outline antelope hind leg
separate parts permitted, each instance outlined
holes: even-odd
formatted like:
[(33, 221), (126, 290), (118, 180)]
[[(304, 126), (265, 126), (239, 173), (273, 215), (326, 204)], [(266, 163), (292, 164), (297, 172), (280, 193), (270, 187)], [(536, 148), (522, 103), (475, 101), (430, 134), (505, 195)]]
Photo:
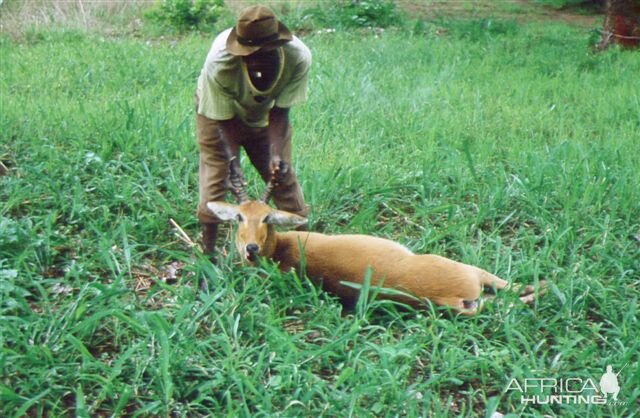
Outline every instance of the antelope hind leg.
[[(525, 304), (529, 304), (533, 302), (537, 296), (540, 296), (547, 291), (546, 281), (541, 280), (538, 285), (538, 291), (536, 296), (536, 288), (532, 285), (527, 285), (515, 284), (511, 285), (506, 281), (495, 276), (489, 273), (487, 273), (482, 276), (481, 281), (483, 287), (498, 290), (503, 289), (507, 289), (516, 293), (519, 295), (519, 300)], [(493, 294), (483, 296), (486, 301), (492, 300), (496, 297)], [(510, 309), (514, 307), (514, 303), (510, 303), (506, 309)]]
[[(519, 294), (519, 300), (526, 304), (530, 304), (535, 300), (536, 296), (541, 296), (548, 290), (546, 281), (540, 281), (539, 283), (537, 295), (535, 291), (535, 286), (531, 285), (516, 285), (510, 289)], [(487, 300), (491, 300), (495, 298), (495, 295), (488, 295), (484, 297)], [(509, 303), (508, 310), (514, 307), (514, 303)]]
[[(535, 286), (531, 285), (526, 285), (513, 289), (519, 292), (519, 298), (522, 302), (527, 303), (532, 303), (535, 299), (536, 295), (535, 290)], [(538, 286), (538, 291), (537, 296), (543, 295), (548, 289), (546, 281), (540, 280)]]
[[(518, 294), (519, 294), (520, 300), (526, 303), (531, 303), (535, 298), (535, 287), (532, 285), (525, 285), (517, 284), (509, 285), (509, 282), (485, 271), (483, 271), (480, 279), (483, 287), (497, 290), (508, 289)], [(539, 282), (538, 289), (538, 295), (542, 295), (547, 291), (546, 282), (542, 280)]]

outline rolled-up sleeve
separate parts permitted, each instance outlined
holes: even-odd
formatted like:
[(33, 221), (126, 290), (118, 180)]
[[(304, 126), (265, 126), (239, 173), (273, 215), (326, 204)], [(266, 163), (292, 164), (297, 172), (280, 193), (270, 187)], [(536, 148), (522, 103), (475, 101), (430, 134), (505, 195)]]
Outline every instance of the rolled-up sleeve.
[(210, 119), (217, 120), (225, 120), (232, 119), (235, 115), (234, 104), (234, 100), (231, 93), (225, 90), (215, 78), (203, 72), (200, 76), (198, 90), (199, 100), (198, 113)]

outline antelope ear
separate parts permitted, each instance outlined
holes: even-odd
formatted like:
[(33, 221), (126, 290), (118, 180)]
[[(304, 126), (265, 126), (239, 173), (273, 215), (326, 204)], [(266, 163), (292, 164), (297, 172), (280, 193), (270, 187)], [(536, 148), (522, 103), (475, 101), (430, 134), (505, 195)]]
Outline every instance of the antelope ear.
[(239, 213), (239, 207), (235, 205), (230, 204), (223, 202), (212, 201), (207, 203), (207, 208), (222, 221), (237, 221)]
[(277, 210), (273, 210), (266, 216), (263, 222), (266, 224), (269, 224), (283, 226), (299, 226), (307, 224), (307, 218), (291, 213), (283, 211)]

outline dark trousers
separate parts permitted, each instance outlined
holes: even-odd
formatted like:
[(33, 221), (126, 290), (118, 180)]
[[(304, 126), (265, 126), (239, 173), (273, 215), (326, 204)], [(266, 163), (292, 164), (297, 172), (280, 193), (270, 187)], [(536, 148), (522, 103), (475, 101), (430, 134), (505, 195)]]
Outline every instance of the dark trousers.
[[(197, 211), (197, 215), (201, 223), (219, 223), (219, 220), (205, 207), (208, 201), (223, 201), (228, 190), (226, 183), (229, 167), (229, 157), (234, 156), (239, 157), (240, 148), (244, 149), (250, 160), (265, 182), (270, 179), (270, 146), (266, 133), (266, 128), (252, 128), (247, 126), (237, 118), (232, 121), (238, 142), (225, 144), (220, 136), (218, 122), (196, 113), (197, 138), (200, 152), (199, 171), (199, 203)], [(273, 200), (278, 209), (304, 216), (308, 214), (309, 210), (304, 201), (304, 197), (291, 163), (292, 148), (291, 143), (291, 126), (288, 126), (281, 157), (290, 167), (287, 174), (272, 194)]]

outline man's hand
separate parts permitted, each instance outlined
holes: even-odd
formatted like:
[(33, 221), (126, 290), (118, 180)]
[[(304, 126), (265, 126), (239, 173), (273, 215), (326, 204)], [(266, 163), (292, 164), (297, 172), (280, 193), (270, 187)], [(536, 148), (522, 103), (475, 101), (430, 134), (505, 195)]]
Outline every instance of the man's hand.
[(289, 170), (289, 165), (281, 159), (281, 157), (277, 155), (272, 155), (270, 163), (271, 176), (274, 180), (276, 184), (281, 183), (281, 180), (285, 177)]
[(270, 166), (271, 176), (275, 183), (281, 183), (281, 181), (289, 171), (289, 165), (283, 161), (281, 155), (284, 144), (284, 140), (289, 125), (289, 121), (288, 117), (289, 109), (274, 107), (270, 113), (269, 125), (267, 129), (267, 133), (270, 146)]

